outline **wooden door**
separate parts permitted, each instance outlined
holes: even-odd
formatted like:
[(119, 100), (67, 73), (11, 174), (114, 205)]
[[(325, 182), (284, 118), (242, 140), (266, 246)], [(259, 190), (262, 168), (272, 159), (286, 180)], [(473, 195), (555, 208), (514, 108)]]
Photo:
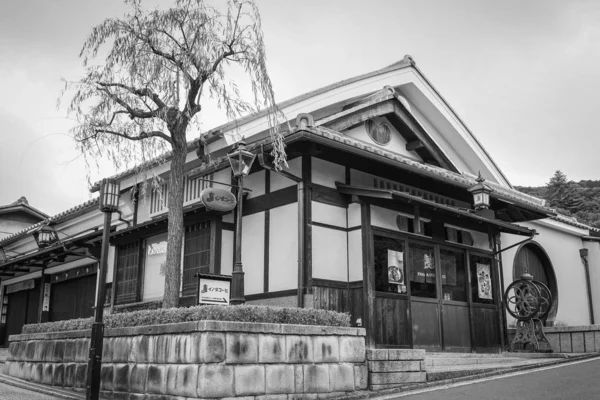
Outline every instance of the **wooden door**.
[(498, 277), (495, 263), (491, 256), (482, 254), (470, 253), (469, 258), (471, 312), (472, 326), (473, 350), (477, 352), (490, 353), (501, 351), (501, 338), (499, 316), (499, 297), (497, 281)]
[(8, 336), (16, 334), (21, 334), (23, 326), (26, 324), (37, 323), (38, 319), (39, 293), (40, 279), (35, 280), (35, 285), (34, 289), (24, 290), (9, 294), (7, 294), (8, 298), (7, 316), (5, 330), (5, 343), (8, 343)]
[(429, 243), (408, 241), (408, 263), (409, 289), (411, 308), (412, 337), (413, 347), (434, 351), (442, 351), (441, 327), (441, 309), (438, 280), (439, 272), (439, 258), (435, 246)]
[(472, 347), (470, 310), (468, 299), (468, 283), (466, 259), (466, 255), (464, 250), (441, 246), (439, 251), (440, 257), (440, 264), (439, 262), (441, 281), (440, 279), (441, 293), (440, 300), (442, 312), (442, 338), (444, 351), (455, 352), (471, 352)]

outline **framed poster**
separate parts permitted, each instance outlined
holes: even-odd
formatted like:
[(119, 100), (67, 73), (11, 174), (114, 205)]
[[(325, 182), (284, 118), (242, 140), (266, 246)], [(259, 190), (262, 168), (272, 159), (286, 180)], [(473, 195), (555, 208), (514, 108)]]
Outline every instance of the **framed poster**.
[(199, 274), (198, 300), (198, 304), (226, 305), (230, 305), (231, 276), (206, 274)]
[(487, 264), (477, 263), (477, 272), (478, 294), (479, 299), (486, 299), (493, 300), (491, 281), (490, 269), (490, 265)]
[(387, 249), (388, 263), (388, 284), (398, 285), (397, 287), (398, 293), (406, 293), (405, 277), (404, 262), (403, 260), (404, 254), (402, 251), (398, 251)]

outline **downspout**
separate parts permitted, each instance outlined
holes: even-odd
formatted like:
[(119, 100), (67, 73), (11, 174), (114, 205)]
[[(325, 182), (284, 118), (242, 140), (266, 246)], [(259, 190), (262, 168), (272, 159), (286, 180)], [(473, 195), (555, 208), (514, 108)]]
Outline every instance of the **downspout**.
[(304, 183), (301, 178), (285, 171), (279, 171), (272, 167), (271, 163), (266, 160), (266, 154), (261, 152), (257, 157), (260, 165), (273, 173), (276, 173), (297, 183), (298, 223), (298, 276), (297, 303), (298, 308), (304, 308), (304, 293), (305, 289), (303, 280), (304, 276), (304, 262), (305, 236), (304, 217), (305, 213), (304, 190)]
[(593, 326), (595, 324), (594, 317), (593, 303), (592, 298), (591, 283), (589, 270), (588, 255), (589, 252), (587, 248), (583, 248), (579, 250), (580, 256), (585, 268), (586, 278), (587, 293), (589, 309), (590, 317), (590, 321)]

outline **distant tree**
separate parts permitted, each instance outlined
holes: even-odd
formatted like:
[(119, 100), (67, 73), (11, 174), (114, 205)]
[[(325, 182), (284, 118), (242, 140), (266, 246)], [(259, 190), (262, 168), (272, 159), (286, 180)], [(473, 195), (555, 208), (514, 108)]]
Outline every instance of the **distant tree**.
[[(280, 118), (266, 64), (266, 57), (259, 11), (253, 0), (223, 2), (224, 11), (208, 5), (205, 0), (176, 0), (172, 8), (149, 11), (142, 8), (140, 0), (125, 0), (131, 11), (122, 18), (106, 20), (92, 29), (80, 52), (86, 71), (85, 76), (78, 82), (65, 82), (64, 94), (74, 92), (68, 104), (68, 113), (76, 115), (78, 123), (71, 132), (88, 164), (106, 155), (118, 170), (136, 163), (141, 173), (165, 162), (170, 162), (168, 189), (168, 236), (163, 307), (177, 307), (181, 282), (180, 270), (183, 226), (184, 167), (187, 151), (186, 133), (193, 127), (198, 128), (198, 116), (202, 108), (201, 99), (211, 96), (231, 119), (263, 108), (267, 109), (276, 168), (286, 165), (283, 141), (278, 129)], [(232, 66), (246, 73), (251, 82), (253, 102), (246, 101), (229, 77)]]
[(573, 213), (578, 212), (583, 202), (582, 189), (579, 185), (572, 181), (568, 181), (566, 175), (559, 170), (557, 170), (546, 186), (546, 198), (550, 206), (570, 211), (568, 212)]

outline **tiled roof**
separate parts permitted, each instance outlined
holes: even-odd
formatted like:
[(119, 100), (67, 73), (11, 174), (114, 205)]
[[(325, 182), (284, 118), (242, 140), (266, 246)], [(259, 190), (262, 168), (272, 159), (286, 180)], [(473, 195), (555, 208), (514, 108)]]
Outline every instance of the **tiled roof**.
[(596, 232), (600, 233), (600, 229), (592, 227), (581, 222), (580, 222), (574, 217), (567, 216), (560, 214), (557, 213), (556, 216), (550, 217), (552, 219), (578, 228), (585, 229)]
[[(364, 74), (340, 81), (303, 94), (279, 103), (278, 107), (282, 109), (290, 106), (312, 97), (343, 86), (352, 83), (381, 74), (415, 65), (411, 56), (405, 55), (403, 59), (384, 68)], [(207, 135), (215, 134), (227, 131), (235, 127), (265, 116), (268, 110), (265, 109), (258, 112), (221, 125), (208, 131)], [(145, 166), (153, 164), (156, 160), (163, 159), (168, 160), (171, 156), (171, 152), (169, 151), (144, 164), (129, 169), (114, 175), (110, 177), (116, 179), (123, 178), (134, 174)], [(187, 143), (187, 152), (193, 151), (198, 145), (199, 137)], [(97, 190), (101, 182), (97, 182), (92, 186), (92, 190)]]
[(68, 217), (70, 217), (79, 212), (85, 211), (94, 206), (98, 204), (99, 199), (95, 198), (76, 206), (59, 213), (51, 217), (47, 218), (40, 222), (30, 226), (26, 228), (16, 232), (0, 240), (0, 246), (1, 246), (13, 241), (46, 225), (60, 222)]
[(42, 218), (49, 216), (40, 210), (30, 205), (29, 204), (25, 196), (19, 197), (19, 199), (12, 203), (4, 205), (0, 205), (0, 212), (14, 208), (18, 207), (22, 207), (25, 211), (35, 215)]

